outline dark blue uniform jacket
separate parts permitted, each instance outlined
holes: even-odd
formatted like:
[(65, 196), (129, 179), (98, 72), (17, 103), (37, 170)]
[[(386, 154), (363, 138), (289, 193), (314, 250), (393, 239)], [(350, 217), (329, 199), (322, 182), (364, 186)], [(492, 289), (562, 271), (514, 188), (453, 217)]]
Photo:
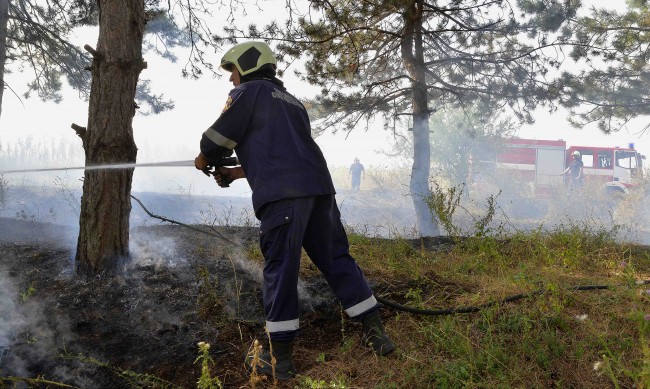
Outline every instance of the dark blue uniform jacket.
[(278, 200), (316, 195), (334, 194), (335, 190), (326, 162), (320, 149), (311, 136), (311, 127), (305, 107), (279, 84), (271, 80), (263, 79), (256, 79), (241, 84), (231, 91), (221, 115), (216, 121), (203, 135), (201, 141), (201, 152), (209, 159), (217, 159), (234, 149), (251, 188), (253, 205), (256, 215), (264, 204)]

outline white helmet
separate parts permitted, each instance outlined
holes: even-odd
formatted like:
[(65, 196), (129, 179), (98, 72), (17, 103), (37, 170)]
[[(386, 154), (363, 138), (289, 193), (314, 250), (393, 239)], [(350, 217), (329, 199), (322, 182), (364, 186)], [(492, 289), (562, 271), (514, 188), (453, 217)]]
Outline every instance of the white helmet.
[(577, 157), (575, 158), (580, 158), (581, 155), (579, 151), (575, 150), (577, 151), (573, 151), (572, 156)]

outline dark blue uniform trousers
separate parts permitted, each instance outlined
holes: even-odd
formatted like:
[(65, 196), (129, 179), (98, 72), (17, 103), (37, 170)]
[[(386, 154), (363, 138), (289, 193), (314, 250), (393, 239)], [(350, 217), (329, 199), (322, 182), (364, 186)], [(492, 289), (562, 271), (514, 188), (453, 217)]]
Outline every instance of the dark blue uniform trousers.
[(361, 270), (349, 253), (349, 243), (340, 218), (340, 214), (334, 195), (322, 195), (281, 200), (264, 205), (258, 213), (261, 222), (260, 229), (260, 247), (265, 259), (263, 296), (266, 319), (266, 326), (272, 340), (281, 341), (291, 340), (296, 336), (299, 326), (298, 284), (301, 248), (304, 248), (309, 257), (322, 273), (349, 317), (358, 319), (377, 308), (377, 302)]

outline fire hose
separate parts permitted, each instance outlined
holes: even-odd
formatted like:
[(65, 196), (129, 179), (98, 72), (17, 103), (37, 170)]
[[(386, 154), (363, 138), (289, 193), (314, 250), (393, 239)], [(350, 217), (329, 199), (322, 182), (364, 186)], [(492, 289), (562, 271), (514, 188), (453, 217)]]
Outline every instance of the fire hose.
[[(195, 167), (195, 160), (183, 160), (181, 161), (172, 161), (145, 163), (121, 163), (107, 164), (65, 167), (43, 168), (24, 169), (12, 170), (0, 170), (0, 175), (18, 173), (42, 172), (57, 171), (80, 170), (88, 171), (103, 170), (117, 170), (130, 169), (138, 167)], [(209, 175), (215, 175), (218, 168), (224, 166), (237, 166), (239, 163), (236, 157), (226, 156), (210, 162), (207, 168), (203, 170), (204, 174)], [(220, 187), (229, 187), (230, 182), (222, 180)]]
[(140, 167), (187, 167), (194, 166), (194, 160), (185, 160), (181, 161), (171, 161), (147, 163), (122, 163), (81, 166), (65, 167), (43, 168), (9, 170), (0, 170), (0, 175), (5, 174), (39, 172), (57, 171), (80, 170), (85, 170), (89, 171), (98, 170), (116, 170)]

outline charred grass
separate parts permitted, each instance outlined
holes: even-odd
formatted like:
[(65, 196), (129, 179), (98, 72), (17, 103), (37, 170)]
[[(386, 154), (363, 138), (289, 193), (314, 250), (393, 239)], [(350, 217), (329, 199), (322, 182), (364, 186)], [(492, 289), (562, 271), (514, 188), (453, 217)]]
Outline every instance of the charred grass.
[[(42, 300), (67, 323), (74, 338), (71, 342), (52, 341), (52, 357), (32, 361), (32, 367), (23, 369), (29, 387), (57, 387), (49, 381), (76, 387), (139, 387), (418, 388), (650, 388), (650, 285), (639, 282), (650, 279), (650, 248), (617, 242), (614, 232), (567, 225), (548, 231), (540, 230), (501, 237), (473, 237), (458, 239), (379, 239), (350, 234), (351, 251), (379, 296), (402, 305), (427, 310), (490, 305), (474, 313), (446, 315), (420, 315), (382, 306), (381, 314), (398, 350), (386, 357), (377, 357), (360, 345), (360, 325), (347, 319), (306, 255), (303, 259), (302, 277), (308, 285), (301, 318), (301, 333), (295, 347), (295, 364), (301, 374), (285, 383), (250, 376), (243, 366), (243, 357), (255, 339), (267, 345), (262, 322), (259, 268), (262, 262), (252, 229), (219, 229), (242, 244), (235, 248), (170, 227), (154, 227), (157, 236), (174, 236), (176, 249), (186, 260), (184, 267), (156, 261), (159, 251), (153, 250), (147, 255), (154, 261), (140, 264), (131, 269), (131, 276), (108, 280), (77, 281), (63, 271), (69, 252), (19, 244), (3, 244), (4, 266), (13, 276), (20, 305)], [(11, 353), (20, 353), (27, 362), (34, 331), (17, 332)], [(17, 379), (7, 373), (7, 355), (0, 363), (0, 386), (13, 387)], [(70, 372), (83, 365), (84, 379), (58, 380), (62, 368)], [(498, 303), (502, 298), (523, 293), (531, 295), (510, 303)], [(574, 290), (585, 285), (607, 285), (608, 289)], [(7, 263), (8, 258), (19, 258), (32, 266)], [(197, 346), (199, 342), (212, 344), (208, 351)], [(139, 300), (134, 297), (136, 289), (147, 294)], [(48, 336), (59, 339), (55, 331)]]

